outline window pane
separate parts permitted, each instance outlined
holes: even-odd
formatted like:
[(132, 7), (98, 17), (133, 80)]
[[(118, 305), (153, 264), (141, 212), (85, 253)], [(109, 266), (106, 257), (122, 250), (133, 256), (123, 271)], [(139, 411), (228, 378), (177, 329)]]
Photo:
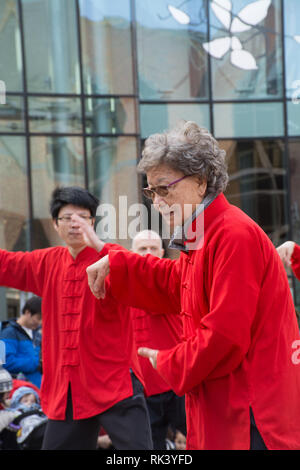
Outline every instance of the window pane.
[(124, 133), (136, 133), (136, 128), (135, 105), (135, 100), (130, 98), (111, 98), (107, 99), (89, 98), (86, 101), (85, 115), (86, 123), (86, 131), (90, 133), (109, 133), (113, 134), (117, 133), (121, 134)]
[(284, 136), (284, 120), (283, 103), (247, 103), (217, 104), (213, 105), (214, 111), (215, 136), (218, 137), (261, 137)]
[(81, 92), (80, 91), (78, 48), (78, 41), (76, 24), (76, 5), (75, 0), (22, 0), (23, 8), (26, 64), (28, 92), (77, 93)]
[(142, 138), (145, 138), (154, 133), (161, 132), (174, 126), (181, 120), (193, 120), (203, 127), (210, 129), (210, 120), (209, 105), (192, 104), (156, 104), (151, 105), (145, 104), (140, 107), (141, 130)]
[(30, 121), (29, 123), (31, 132), (63, 133), (78, 133), (82, 132), (81, 107), (81, 103), (80, 99), (74, 98), (56, 98), (40, 97), (38, 98), (29, 98), (29, 113)]
[(21, 41), (19, 23), (18, 4), (17, 0), (1, 0), (0, 5), (0, 79), (6, 83), (6, 91), (13, 92), (18, 91), (22, 91), (23, 87), (22, 73), (23, 67), (22, 62), (21, 45)]
[(285, 241), (289, 228), (287, 220), (286, 205), (287, 192), (286, 185), (286, 170), (284, 164), (284, 145), (283, 141), (262, 141), (258, 140), (244, 141), (229, 141), (220, 142), (221, 147), (226, 149), (229, 174), (230, 178), (228, 187), (226, 191), (226, 196), (231, 203), (239, 207), (258, 223), (270, 237), (276, 246)]
[(296, 89), (297, 97), (300, 96), (300, 28), (299, 22), (300, 14), (300, 4), (299, 0), (284, 0), (285, 9), (284, 13), (285, 19), (285, 53), (286, 75), (286, 82), (287, 96), (291, 98)]
[(237, 99), (266, 98), (270, 99), (282, 97), (283, 92), (282, 75), (281, 21), (281, 0), (272, 0), (270, 5), (266, 2), (255, 2), (247, 0), (237, 0), (232, 3), (232, 10), (223, 8), (213, 9), (211, 1), (210, 11), (211, 39), (209, 45), (205, 46), (212, 58), (212, 83), (214, 99)]
[(185, 2), (180, 9), (170, 8), (169, 2), (165, 0), (136, 0), (138, 61), (139, 87), (141, 99), (168, 99), (172, 100), (208, 97), (208, 75), (207, 56), (201, 45), (207, 38), (206, 2), (202, 0), (195, 2)]
[(0, 105), (0, 132), (10, 133), (19, 132), (25, 132), (24, 115), (24, 102), (23, 97), (18, 96), (14, 96), (8, 95), (6, 98), (6, 104)]
[(84, 89), (86, 94), (134, 94), (132, 71), (133, 73), (131, 42), (131, 25), (130, 4), (130, 0), (80, 0), (81, 30), (84, 83)]
[[(300, 136), (300, 102), (299, 103), (288, 102), (287, 104), (288, 114), (288, 132), (290, 136)], [(300, 97), (299, 96), (299, 101), (300, 101)]]
[[(292, 228), (293, 240), (299, 244), (300, 244), (300, 161), (299, 157), (300, 153), (300, 139), (289, 142), (289, 153), (290, 175), (290, 191), (291, 213)], [(295, 302), (299, 310), (300, 306), (300, 282), (296, 281), (295, 284)]]
[[(105, 241), (118, 241), (124, 246), (129, 249), (132, 241), (128, 238), (128, 228), (131, 218), (127, 217), (129, 209), (132, 205), (140, 202), (141, 198), (138, 189), (138, 177), (136, 169), (137, 161), (137, 143), (135, 138), (130, 137), (108, 138), (95, 137), (97, 138), (87, 138), (89, 187), (90, 191), (98, 197), (101, 204), (110, 204), (113, 211), (115, 211), (115, 219), (111, 221), (108, 234), (108, 227), (105, 228), (105, 234), (101, 228), (101, 223), (97, 222), (97, 232), (102, 238), (109, 236)], [(105, 219), (109, 216), (101, 214)], [(114, 221), (116, 222), (114, 230)], [(120, 203), (120, 196), (122, 200)]]
[(26, 169), (26, 142), (24, 137), (16, 136), (0, 136), (0, 234), (0, 246), (5, 249), (17, 251), (20, 250), (27, 250), (30, 248), (29, 241), (28, 220), (29, 216), (28, 203), (28, 197)]
[(31, 158), (34, 220), (33, 223), (33, 233), (34, 237), (33, 244), (34, 249), (62, 244), (53, 228), (49, 212), (49, 203), (52, 192), (56, 186), (69, 186), (71, 185), (84, 186), (84, 176), (83, 147), (82, 138), (78, 137), (47, 137), (31, 137)]

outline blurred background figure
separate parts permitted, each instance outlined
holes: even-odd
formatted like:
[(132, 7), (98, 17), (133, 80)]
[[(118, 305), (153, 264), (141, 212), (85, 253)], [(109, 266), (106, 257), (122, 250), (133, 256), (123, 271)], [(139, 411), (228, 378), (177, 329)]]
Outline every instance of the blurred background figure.
[[(169, 426), (175, 429), (179, 429), (185, 436), (186, 432), (185, 411), (184, 396), (180, 397), (175, 394), (170, 387), (159, 375), (146, 358), (139, 356), (139, 359), (145, 383), (145, 387), (146, 399), (149, 412), (152, 432), (152, 436), (154, 449), (162, 450), (166, 448), (166, 440)], [(131, 308), (134, 325), (134, 334), (137, 347), (144, 346), (156, 349), (166, 349), (174, 347), (179, 341), (182, 331), (182, 326), (180, 316), (175, 313), (171, 316), (166, 315), (162, 312), (150, 312), (135, 308)], [(144, 230), (136, 235), (132, 242), (132, 251), (143, 256), (151, 255), (160, 258), (164, 257), (164, 251), (161, 238), (157, 233), (151, 230)]]
[(5, 342), (6, 355), (4, 367), (15, 377), (21, 377), (27, 379), (39, 388), (41, 384), (42, 373), (41, 362), (41, 339), (36, 343), (34, 339), (34, 331), (40, 328), (42, 320), (42, 299), (34, 295), (26, 302), (18, 319), (10, 321), (4, 329), (0, 333), (0, 339)]

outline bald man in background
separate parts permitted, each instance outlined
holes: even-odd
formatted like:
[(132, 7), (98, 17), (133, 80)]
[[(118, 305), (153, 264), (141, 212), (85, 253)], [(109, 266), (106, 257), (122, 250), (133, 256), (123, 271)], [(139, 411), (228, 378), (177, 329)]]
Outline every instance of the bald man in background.
[[(178, 430), (186, 436), (185, 405), (184, 398), (176, 395), (153, 367), (147, 358), (139, 356), (140, 363), (144, 379), (146, 399), (149, 412), (152, 432), (153, 445), (155, 450), (162, 450), (166, 449), (166, 439), (169, 427), (174, 431)], [(142, 347), (146, 347), (159, 350), (172, 348), (179, 342), (182, 334), (182, 325), (180, 316), (178, 314), (170, 315), (165, 315), (163, 312), (159, 313), (150, 312), (135, 308), (131, 308), (133, 321), (134, 335), (137, 348)], [(143, 256), (150, 255), (162, 258), (164, 254), (161, 238), (157, 233), (151, 230), (144, 230), (136, 235), (132, 242), (132, 251)]]

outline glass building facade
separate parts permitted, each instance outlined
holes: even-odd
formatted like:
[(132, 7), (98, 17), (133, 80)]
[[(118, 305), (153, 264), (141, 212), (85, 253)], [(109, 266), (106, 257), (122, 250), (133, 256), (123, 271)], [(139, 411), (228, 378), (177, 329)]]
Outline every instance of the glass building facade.
[[(193, 120), (211, 131), (226, 151), (230, 180), (226, 195), (230, 202), (240, 207), (262, 227), (276, 246), (290, 238), (300, 243), (300, 24), (300, 0), (123, 0), (0, 0), (0, 79), (5, 88), (5, 101), (0, 89), (0, 247), (10, 250), (31, 250), (60, 244), (52, 225), (48, 207), (50, 194), (57, 185), (79, 185), (87, 188), (99, 197), (102, 203), (112, 203), (119, 210), (119, 196), (126, 195), (128, 205), (142, 201), (140, 189), (143, 183), (135, 168), (144, 140), (149, 134), (169, 128), (181, 119)], [(15, 315), (18, 308), (20, 293), (0, 287), (0, 320)], [(291, 275), (291, 284), (296, 305), (300, 305), (300, 288)]]

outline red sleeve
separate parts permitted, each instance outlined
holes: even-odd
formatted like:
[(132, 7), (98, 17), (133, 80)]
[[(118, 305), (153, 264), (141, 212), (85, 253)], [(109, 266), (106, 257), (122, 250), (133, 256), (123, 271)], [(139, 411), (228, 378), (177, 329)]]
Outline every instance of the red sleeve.
[(295, 245), (293, 253), (291, 258), (292, 268), (293, 271), (296, 277), (300, 280), (300, 247), (299, 245)]
[(4, 250), (0, 250), (0, 285), (34, 293), (39, 296), (42, 296), (43, 284), (46, 272), (45, 261), (49, 249), (43, 250), (36, 250), (32, 252), (11, 252)]
[(129, 306), (166, 314), (180, 313), (180, 268), (178, 260), (162, 259), (149, 255), (143, 257), (137, 254), (126, 251), (109, 251), (110, 269), (110, 285), (112, 294), (116, 299)]
[(102, 249), (99, 253), (99, 254), (101, 258), (107, 255), (111, 250), (118, 251), (123, 251), (128, 252), (128, 250), (120, 245), (116, 244), (109, 243), (105, 243), (105, 244)]
[(211, 259), (211, 265), (208, 260), (205, 268), (208, 272), (209, 286), (206, 293), (209, 297), (210, 311), (200, 321), (199, 327), (195, 329), (194, 335), (179, 344), (175, 348), (158, 352), (157, 370), (178, 396), (194, 390), (203, 380), (217, 378), (231, 373), (242, 361), (250, 345), (250, 327), (257, 307), (263, 262), (262, 256), (253, 257), (253, 252), (257, 252), (258, 247), (251, 242), (251, 236), (239, 236), (239, 234), (222, 234), (206, 259)]

